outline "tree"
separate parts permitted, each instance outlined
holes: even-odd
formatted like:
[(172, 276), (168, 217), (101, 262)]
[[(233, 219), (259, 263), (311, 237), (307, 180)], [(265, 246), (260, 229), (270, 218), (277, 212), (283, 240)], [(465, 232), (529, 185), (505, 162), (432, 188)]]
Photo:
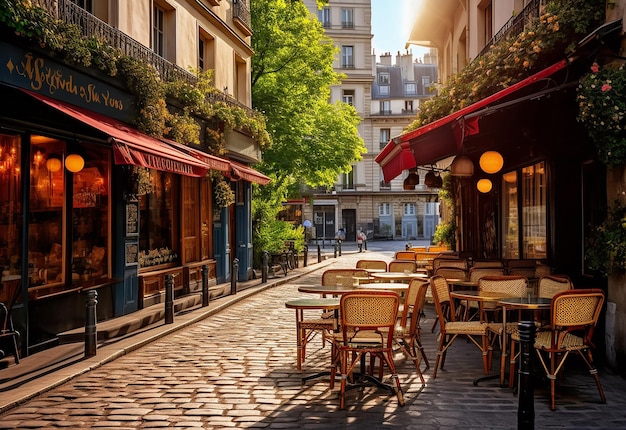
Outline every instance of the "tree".
[(303, 183), (312, 186), (332, 185), (340, 172), (350, 171), (352, 163), (359, 160), (366, 149), (356, 127), (360, 120), (354, 108), (344, 103), (329, 104), (331, 85), (338, 84), (342, 76), (334, 71), (332, 65), (334, 56), (337, 51), (332, 40), (325, 35), (322, 26), (301, 1), (275, 0), (256, 0), (250, 4), (254, 31), (252, 43), (255, 54), (252, 60), (252, 94), (254, 107), (266, 115), (268, 131), (274, 144), (263, 153), (263, 161), (259, 169), (273, 177), (280, 183), (296, 184)]

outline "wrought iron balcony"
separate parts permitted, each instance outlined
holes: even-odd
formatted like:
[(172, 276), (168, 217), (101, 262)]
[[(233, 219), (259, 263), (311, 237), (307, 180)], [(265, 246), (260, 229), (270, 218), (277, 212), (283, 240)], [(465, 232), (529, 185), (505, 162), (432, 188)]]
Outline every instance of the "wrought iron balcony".
[[(104, 41), (112, 47), (120, 50), (121, 54), (150, 63), (164, 82), (176, 80), (182, 81), (195, 86), (199, 79), (190, 72), (160, 56), (150, 49), (126, 34), (104, 22), (69, 0), (36, 0), (35, 3), (55, 18), (77, 26), (84, 37), (95, 37)], [(221, 102), (247, 110), (249, 115), (257, 115), (257, 112), (232, 97), (221, 93), (206, 95), (209, 103)], [(247, 10), (247, 7), (242, 0), (233, 2), (242, 6), (237, 10)], [(249, 10), (248, 12), (248, 24), (249, 22)]]

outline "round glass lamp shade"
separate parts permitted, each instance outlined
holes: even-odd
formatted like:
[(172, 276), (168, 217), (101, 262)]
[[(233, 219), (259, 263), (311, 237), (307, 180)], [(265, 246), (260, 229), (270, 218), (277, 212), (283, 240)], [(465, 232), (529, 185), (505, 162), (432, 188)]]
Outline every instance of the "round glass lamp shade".
[(65, 162), (65, 166), (67, 170), (74, 173), (79, 172), (83, 169), (85, 163), (83, 157), (77, 154), (71, 154), (66, 157)]
[(411, 190), (415, 190), (415, 185), (411, 185), (406, 183), (406, 179), (405, 182), (403, 184), (403, 189), (408, 191)]
[(486, 193), (490, 192), (492, 188), (492, 184), (491, 180), (487, 179), (480, 179), (477, 183), (477, 189), (482, 193)]
[(57, 158), (49, 158), (46, 162), (46, 167), (48, 171), (54, 173), (60, 170), (62, 166), (62, 165), (61, 161)]
[(437, 178), (434, 172), (432, 170), (425, 174), (424, 183), (427, 187), (434, 187), (436, 186)]
[(502, 155), (496, 151), (487, 151), (482, 154), (479, 160), (479, 164), (481, 168), (485, 173), (492, 174), (496, 173), (502, 169), (504, 162)]
[(472, 177), (474, 172), (474, 166), (472, 161), (469, 157), (461, 155), (456, 157), (455, 158), (450, 167), (450, 175), (457, 177)]

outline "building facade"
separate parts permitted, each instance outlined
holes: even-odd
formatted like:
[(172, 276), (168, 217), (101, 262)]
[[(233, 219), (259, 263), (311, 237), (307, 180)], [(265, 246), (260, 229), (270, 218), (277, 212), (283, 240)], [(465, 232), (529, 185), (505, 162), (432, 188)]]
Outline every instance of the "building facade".
[[(13, 317), (22, 335), (22, 352), (28, 354), (58, 342), (60, 333), (84, 325), (85, 298), (96, 290), (98, 321), (107, 320), (163, 301), (171, 285), (175, 297), (200, 290), (205, 278), (213, 296), (230, 294), (219, 285), (232, 277), (231, 268), (238, 267), (238, 279), (248, 279), (252, 272), (251, 183), (266, 184), (270, 179), (249, 167), (260, 160), (260, 146), (248, 130), (229, 127), (217, 116), (192, 114), (189, 123), (196, 132), (195, 142), (138, 130), (136, 123), (156, 115), (160, 104), (141, 106), (143, 88), (133, 89), (120, 75), (141, 79), (141, 72), (106, 73), (104, 54), (86, 66), (75, 60), (81, 45), (76, 41), (76, 54), (48, 46), (35, 37), (2, 24), (0, 40), (3, 66), (0, 75), (0, 89), (4, 101), (0, 116), (0, 265), (2, 269), (2, 301), (13, 305)], [(250, 81), (251, 33), (249, 12), (246, 1), (104, 0), (100, 1), (41, 0), (36, 2), (13, 1), (37, 26), (60, 20), (71, 44), (71, 35), (111, 49), (91, 50), (121, 58), (139, 62), (156, 75), (156, 81), (196, 86), (199, 76), (189, 70), (213, 70), (212, 84), (217, 90), (205, 95), (205, 103), (244, 111), (252, 118)], [(176, 99), (168, 98), (163, 108), (175, 113), (184, 109)], [(224, 148), (216, 154), (209, 137), (219, 135)], [(237, 257), (239, 266), (230, 264)], [(225, 201), (219, 196), (233, 196)]]
[(421, 61), (415, 60), (410, 52), (393, 57), (390, 53), (384, 53), (378, 62), (371, 46), (371, 2), (355, 0), (339, 2), (330, 1), (329, 5), (318, 10), (315, 1), (306, 0), (305, 3), (311, 12), (317, 16), (329, 37), (333, 39), (339, 51), (334, 63), (335, 70), (346, 75), (340, 84), (331, 88), (331, 102), (340, 100), (355, 107), (361, 119), (358, 129), (367, 149), (361, 161), (354, 164), (351, 172), (340, 175), (333, 188), (312, 190), (311, 198), (303, 202), (303, 218), (312, 224), (311, 238), (334, 238), (339, 229), (344, 229), (347, 241), (356, 241), (358, 232), (364, 231), (370, 239), (378, 238), (411, 240), (431, 238), (439, 219), (437, 187), (428, 187), (423, 183), (429, 168), (419, 169), (420, 183), (407, 190), (403, 185), (405, 177), (385, 183), (380, 168), (373, 160), (392, 136), (400, 134), (414, 118), (421, 101), (431, 96), (430, 85), (437, 81), (435, 58), (427, 56)]

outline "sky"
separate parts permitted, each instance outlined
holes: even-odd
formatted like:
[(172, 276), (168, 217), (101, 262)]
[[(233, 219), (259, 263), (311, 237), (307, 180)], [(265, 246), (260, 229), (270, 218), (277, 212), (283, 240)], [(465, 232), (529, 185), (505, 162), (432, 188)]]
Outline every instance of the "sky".
[[(416, 12), (417, 0), (371, 0), (372, 10), (372, 33), (374, 36), (372, 42), (372, 47), (377, 56), (386, 52), (390, 52), (394, 57), (398, 51), (405, 53), (405, 44), (409, 36)], [(414, 58), (418, 58), (423, 56), (427, 49), (412, 45), (409, 49), (413, 54)]]

